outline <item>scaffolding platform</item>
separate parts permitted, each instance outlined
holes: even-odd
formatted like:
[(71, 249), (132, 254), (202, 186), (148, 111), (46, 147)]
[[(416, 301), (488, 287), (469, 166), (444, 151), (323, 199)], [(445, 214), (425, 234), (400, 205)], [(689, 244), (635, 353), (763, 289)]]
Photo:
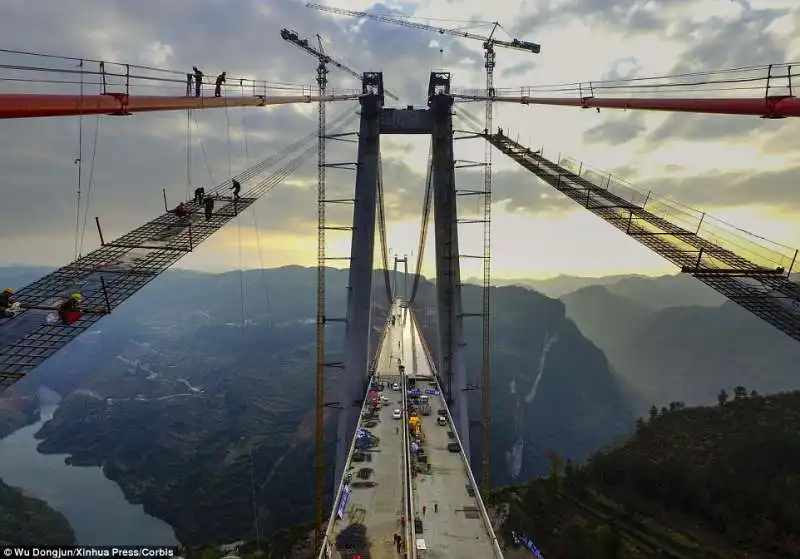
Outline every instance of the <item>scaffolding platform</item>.
[(789, 278), (799, 252), (744, 232), (698, 211), (649, 192), (644, 192), (607, 174), (591, 169), (568, 157), (562, 157), (556, 163), (504, 136), (496, 135), (483, 135), (491, 144), (548, 184), (599, 217), (677, 266), (681, 271), (691, 275), (795, 339), (800, 340), (800, 287)]
[[(181, 218), (167, 212), (112, 242), (20, 289), (14, 296), (14, 301), (19, 302), (24, 311), (15, 317), (0, 317), (0, 390), (12, 384), (50, 357), (139, 290), (255, 202), (257, 198), (232, 199), (217, 209), (209, 221), (195, 212)], [(86, 309), (79, 320), (71, 325), (47, 323), (47, 315), (53, 313), (59, 302), (78, 291), (83, 295), (82, 307)], [(198, 205), (193, 202), (185, 202), (189, 212)]]

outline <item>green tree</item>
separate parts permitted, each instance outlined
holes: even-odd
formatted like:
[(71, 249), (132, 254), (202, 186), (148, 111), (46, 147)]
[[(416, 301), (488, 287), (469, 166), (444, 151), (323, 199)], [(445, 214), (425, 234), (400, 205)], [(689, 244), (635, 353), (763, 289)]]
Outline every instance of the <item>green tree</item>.
[(723, 388), (717, 396), (717, 400), (719, 404), (719, 406), (724, 406), (727, 402), (729, 398), (727, 393)]
[(650, 421), (653, 421), (658, 415), (658, 408), (654, 405), (650, 408), (649, 413), (649, 417)]
[(639, 417), (636, 421), (636, 431), (639, 433), (643, 432), (646, 426), (646, 424), (643, 418)]
[(548, 454), (549, 471), (550, 479), (554, 488), (559, 489), (564, 476), (564, 459), (556, 453), (552, 452)]
[(601, 559), (618, 559), (621, 547), (621, 540), (618, 534), (608, 524), (604, 524), (595, 529), (595, 537), (599, 553), (598, 557)]
[(565, 463), (564, 470), (565, 479), (568, 480), (572, 479), (577, 471), (575, 466), (569, 458)]
[(747, 397), (747, 392), (744, 386), (739, 385), (734, 388), (734, 400), (737, 401), (744, 399)]
[(583, 558), (590, 557), (590, 549), (591, 541), (587, 536), (587, 531), (585, 522), (583, 518), (579, 516), (573, 516), (565, 525), (563, 531), (564, 536), (561, 541), (561, 546), (562, 556), (568, 558), (579, 557)]

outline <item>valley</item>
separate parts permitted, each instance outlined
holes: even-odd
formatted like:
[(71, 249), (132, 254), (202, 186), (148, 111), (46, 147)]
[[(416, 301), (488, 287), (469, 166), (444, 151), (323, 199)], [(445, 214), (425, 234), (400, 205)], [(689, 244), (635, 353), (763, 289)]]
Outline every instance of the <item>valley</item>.
[[(257, 480), (256, 499), (261, 535), (308, 521), (312, 508), (311, 487), (314, 335), (313, 302), (301, 295), (310, 291), (316, 278), (312, 269), (290, 267), (244, 274), (244, 291), (240, 293), (238, 273), (204, 274), (179, 270), (170, 272), (143, 291), (134, 303), (109, 317), (0, 398), (0, 425), (8, 432), (37, 420), (35, 390), (43, 383), (65, 396), (57, 414), (37, 433), (42, 453), (67, 453), (72, 465), (102, 465), (106, 477), (119, 483), (128, 502), (143, 504), (146, 512), (170, 523), (182, 543), (195, 546), (254, 538), (251, 475)], [(609, 307), (640, 329), (646, 319), (663, 328), (670, 313), (692, 312), (712, 324), (726, 305), (683, 308), (670, 307), (676, 288), (668, 284), (666, 296), (649, 308), (598, 286), (589, 286), (556, 300), (522, 287), (494, 287), (493, 417), (491, 481), (496, 486), (521, 483), (549, 473), (551, 452), (579, 464), (598, 450), (624, 441), (633, 431), (634, 422), (653, 404), (662, 405), (675, 400), (691, 404), (712, 402), (722, 386), (732, 390), (743, 376), (728, 364), (723, 374), (685, 375), (679, 391), (672, 382), (654, 383), (659, 370), (620, 366), (620, 353), (601, 336), (623, 328), (601, 327)], [(417, 305), (426, 338), (435, 340), (435, 316), (428, 313), (434, 286), (423, 279)], [(346, 271), (329, 271), (331, 315), (344, 315)], [(467, 345), (470, 376), (478, 383), (480, 346), (474, 342)], [(342, 331), (332, 327), (328, 347), (332, 359), (341, 352)], [(479, 288), (468, 285), (464, 291), (465, 310), (479, 306)], [(479, 339), (480, 321), (465, 319), (467, 340)], [(729, 335), (759, 327), (743, 321), (737, 327), (728, 319)], [(771, 392), (763, 382), (746, 384), (748, 389)], [(480, 419), (479, 404), (471, 404), (472, 419)], [(473, 445), (473, 463), (479, 463), (480, 444)], [(735, 344), (720, 334), (716, 344)], [(246, 314), (232, 301), (243, 298)]]

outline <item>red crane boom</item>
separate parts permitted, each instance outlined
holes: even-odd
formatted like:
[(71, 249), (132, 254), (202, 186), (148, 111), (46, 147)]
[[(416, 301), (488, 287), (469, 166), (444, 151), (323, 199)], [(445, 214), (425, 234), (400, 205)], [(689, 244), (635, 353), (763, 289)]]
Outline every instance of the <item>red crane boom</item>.
[[(782, 96), (755, 98), (600, 98), (593, 97), (579, 98), (545, 98), (522, 96), (510, 97), (492, 96), (492, 101), (499, 102), (592, 108), (623, 109), (718, 114), (759, 116), (765, 118), (800, 117), (800, 99), (790, 96)], [(461, 95), (453, 94), (454, 98), (477, 101), (488, 100), (488, 96)]]
[(122, 93), (109, 93), (100, 95), (0, 94), (0, 119), (93, 115), (125, 115), (140, 112), (144, 112), (233, 107), (261, 106), (324, 101), (340, 101), (357, 99), (359, 95), (330, 95), (323, 98), (311, 95), (280, 96), (210, 97), (132, 96)]

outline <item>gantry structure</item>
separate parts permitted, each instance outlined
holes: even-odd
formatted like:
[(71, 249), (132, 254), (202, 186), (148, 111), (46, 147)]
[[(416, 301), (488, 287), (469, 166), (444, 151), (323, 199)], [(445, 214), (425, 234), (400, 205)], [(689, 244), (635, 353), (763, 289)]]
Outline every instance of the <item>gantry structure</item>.
[[(11, 386), (184, 256), (270, 192), (316, 153), (318, 169), (318, 250), (315, 493), (317, 500), (315, 543), (320, 557), (423, 557), (429, 552), (444, 557), (503, 557), (495, 534), (470, 463), (472, 417), (481, 417), (481, 474), (488, 477), (489, 376), (490, 337), (484, 328), (484, 355), (479, 384), (470, 384), (465, 359), (464, 318), (477, 315), (489, 324), (488, 285), (484, 285), (482, 312), (470, 312), (462, 306), (460, 252), (458, 196), (479, 195), (491, 203), (490, 179), (482, 191), (457, 188), (454, 141), (478, 137), (552, 188), (791, 337), (800, 341), (800, 289), (791, 276), (798, 251), (759, 238), (686, 206), (641, 189), (565, 155), (546, 157), (543, 148), (531, 149), (453, 105), (471, 101), (758, 116), (771, 119), (800, 116), (800, 105), (791, 90), (791, 67), (787, 67), (788, 93), (775, 93), (775, 68), (766, 68), (766, 94), (750, 98), (599, 97), (603, 84), (579, 84), (575, 98), (545, 97), (533, 90), (453, 90), (450, 72), (430, 72), (426, 107), (387, 107), (383, 73), (351, 70), (293, 31), (282, 30), (282, 37), (317, 58), (317, 89), (275, 95), (266, 82), (238, 80), (239, 95), (221, 94), (137, 95), (137, 82), (159, 80), (184, 85), (184, 74), (155, 77), (150, 69), (124, 64), (113, 72), (105, 62), (80, 60), (81, 88), (87, 75), (103, 87), (99, 94), (0, 94), (0, 119), (95, 115), (121, 116), (154, 111), (215, 109), (317, 102), (319, 125), (308, 136), (205, 191), (217, 204), (209, 216), (195, 198), (183, 201), (184, 212), (166, 211), (142, 226), (114, 240), (106, 241), (99, 218), (95, 219), (100, 247), (19, 290), (13, 297), (19, 312), (0, 318), (0, 386)], [(398, 264), (408, 269), (407, 257), (394, 259), (394, 277), (389, 270), (380, 154), (381, 138), (388, 133), (430, 136), (431, 146), (416, 269), (410, 291), (397, 287)], [(349, 276), (346, 317), (327, 317), (325, 303), (325, 230), (344, 229), (350, 232)], [(344, 165), (325, 161), (325, 142), (358, 135), (353, 197), (334, 199), (326, 197), (324, 169)], [(434, 329), (424, 332), (419, 297), (424, 244), (431, 212), (433, 216), (435, 259)], [(327, 511), (323, 504), (327, 466), (323, 453), (325, 414), (332, 412), (336, 426), (333, 496)], [(324, 327), (331, 322), (345, 323), (345, 354), (341, 363), (326, 360)], [(46, 319), (74, 289), (84, 294), (81, 318), (69, 325)], [(328, 64), (361, 77), (357, 91), (328, 91)], [(325, 215), (329, 204), (352, 204), (352, 225), (343, 228), (328, 226)], [(356, 134), (345, 130), (354, 119), (352, 111), (327, 121), (327, 104), (358, 101), (360, 122)], [(375, 245), (381, 251), (385, 304), (376, 301)], [(484, 207), (484, 258), (484, 278), (488, 278), (489, 210)], [(468, 394), (481, 390), (481, 410), (468, 410)], [(471, 131), (454, 130), (453, 116), (463, 116)], [(246, 187), (240, 196), (227, 194), (235, 180)], [(325, 394), (325, 380), (334, 376), (335, 394)], [(106, 86), (113, 76), (118, 86)]]

